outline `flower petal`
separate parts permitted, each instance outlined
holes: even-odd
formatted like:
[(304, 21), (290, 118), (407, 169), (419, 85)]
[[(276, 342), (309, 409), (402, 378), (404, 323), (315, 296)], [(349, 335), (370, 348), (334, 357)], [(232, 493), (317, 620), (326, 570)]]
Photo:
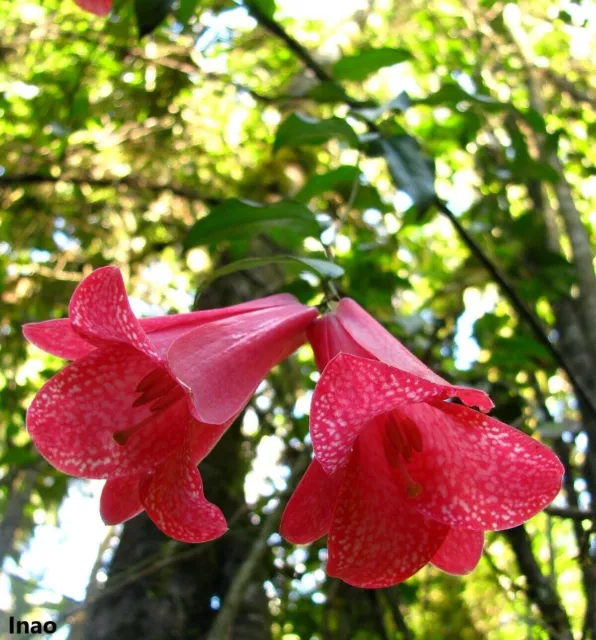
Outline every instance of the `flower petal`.
[(94, 271), (80, 283), (73, 294), (69, 306), (69, 317), (75, 330), (85, 339), (98, 346), (106, 346), (117, 343), (130, 345), (156, 360), (160, 360), (155, 349), (148, 338), (139, 321), (133, 313), (129, 303), (121, 273), (116, 267), (104, 267)]
[(422, 513), (453, 526), (474, 530), (499, 530), (511, 528), (524, 522), (546, 507), (559, 492), (564, 469), (558, 459), (547, 447), (519, 431), (479, 412), (451, 403), (438, 403), (433, 406), (423, 403), (399, 409), (416, 424), (422, 433), (423, 453), (414, 456), (407, 468), (413, 479), (422, 485), (422, 493), (412, 500)]
[(307, 330), (307, 337), (313, 349), (317, 367), (321, 372), (333, 358), (340, 353), (345, 353), (366, 358), (378, 359), (361, 347), (342, 326), (335, 314), (330, 313), (316, 320)]
[(189, 442), (141, 480), (140, 489), (141, 500), (149, 516), (158, 527), (169, 536), (181, 541), (191, 543), (207, 542), (224, 534), (227, 529), (227, 523), (220, 509), (205, 498), (200, 474), (191, 459)]
[(134, 474), (132, 475), (108, 479), (103, 488), (100, 500), (100, 514), (103, 521), (106, 525), (113, 525), (122, 523), (138, 515), (144, 508), (140, 500), (139, 491), (140, 474)]
[[(174, 448), (182, 444), (189, 413), (185, 397), (164, 411), (152, 414), (148, 406), (133, 408), (133, 402), (138, 396), (135, 390), (140, 380), (155, 367), (155, 363), (147, 356), (131, 347), (121, 345), (97, 349), (66, 367), (43, 386), (30, 405), (27, 415), (27, 427), (39, 451), (54, 466), (67, 474), (89, 478), (103, 478), (113, 475), (128, 475), (151, 467), (165, 459)], [(143, 421), (147, 422), (123, 445), (117, 444), (113, 437), (114, 433), (127, 430)]]
[(454, 575), (464, 575), (473, 571), (477, 565), (482, 555), (484, 540), (484, 533), (479, 531), (474, 531), (457, 528), (452, 528), (445, 539), (439, 550), (433, 557), (431, 561), (434, 566), (447, 573)]
[(174, 341), (168, 352), (168, 363), (175, 376), (191, 390), (195, 417), (199, 421), (214, 424), (221, 424), (238, 414), (269, 370), (288, 354), (288, 345), (295, 347), (296, 340), (317, 315), (316, 310), (297, 304), (255, 311), (251, 313), (217, 321), (194, 329)]
[(372, 423), (368, 431), (360, 438), (348, 463), (339, 498), (334, 513), (328, 543), (329, 558), (327, 572), (354, 586), (366, 588), (375, 588), (395, 585), (413, 575), (432, 559), (440, 547), (449, 531), (449, 527), (423, 516), (412, 505), (406, 495), (405, 488), (396, 478), (383, 453), (378, 424)]
[(332, 473), (347, 462), (353, 443), (367, 423), (376, 416), (391, 411), (402, 405), (421, 402), (431, 399), (441, 399), (459, 395), (459, 388), (448, 385), (438, 385), (378, 361), (341, 353), (328, 364), (315, 388), (311, 410), (310, 429), (315, 455), (327, 473)]
[[(448, 385), (448, 382), (436, 374), (423, 363), (405, 347), (389, 332), (352, 299), (344, 298), (339, 303), (335, 313), (342, 326), (361, 347), (384, 363), (439, 385)], [(457, 391), (457, 396), (467, 405), (476, 406), (483, 411), (489, 411), (494, 405), (485, 392), (465, 387), (455, 387)]]
[(202, 423), (191, 418), (189, 430), (189, 439), (191, 450), (191, 459), (195, 464), (199, 464), (210, 452), (221, 438), (227, 429), (233, 421), (233, 419), (221, 425), (215, 425)]
[(283, 514), (280, 527), (280, 532), (283, 537), (295, 544), (308, 544), (327, 534), (330, 528), (334, 509), (341, 485), (341, 478), (330, 476), (325, 472), (317, 461), (313, 460), (301, 480), (288, 503)]
[(100, 16), (106, 15), (110, 12), (112, 5), (112, 0), (75, 0), (76, 4), (80, 7), (90, 12)]
[(415, 375), (437, 384), (448, 384), (445, 380), (436, 374), (417, 358), (388, 331), (352, 299), (344, 298), (339, 303), (335, 312), (339, 321), (345, 329), (358, 344), (381, 361), (404, 371)]
[(260, 309), (291, 305), (295, 306), (299, 304), (295, 298), (288, 294), (278, 294), (227, 307), (214, 309), (197, 311), (189, 313), (160, 316), (140, 319), (140, 324), (161, 356), (165, 357), (167, 350), (174, 340), (191, 330), (206, 323), (251, 312)]
[(28, 341), (44, 351), (51, 354), (64, 359), (74, 360), (83, 356), (93, 350), (95, 346), (86, 341), (73, 330), (71, 322), (68, 318), (32, 323), (28, 323), (23, 326), (23, 332), (25, 337)]

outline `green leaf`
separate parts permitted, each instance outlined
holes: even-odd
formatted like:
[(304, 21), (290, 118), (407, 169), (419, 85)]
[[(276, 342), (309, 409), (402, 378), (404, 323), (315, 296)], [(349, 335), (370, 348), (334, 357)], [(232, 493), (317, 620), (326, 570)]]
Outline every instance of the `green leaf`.
[(179, 22), (185, 25), (187, 25), (190, 19), (195, 13), (195, 12), (200, 0), (180, 0), (180, 4), (178, 9), (176, 13), (176, 17)]
[(274, 256), (242, 259), (226, 265), (214, 271), (199, 284), (199, 291), (201, 291), (218, 278), (237, 272), (266, 266), (274, 264), (294, 265), (298, 265), (326, 279), (335, 279), (344, 276), (344, 269), (338, 265), (327, 260), (288, 255), (276, 255)]
[(463, 101), (469, 101), (482, 104), (485, 109), (491, 111), (497, 111), (507, 107), (505, 103), (500, 102), (488, 95), (476, 93), (471, 94), (464, 90), (459, 84), (450, 82), (445, 84), (437, 91), (422, 99), (413, 99), (411, 104), (422, 104), (432, 106), (454, 106)]
[(315, 196), (328, 191), (343, 191), (346, 185), (350, 190), (351, 187), (358, 178), (359, 174), (357, 167), (349, 165), (343, 165), (326, 173), (313, 175), (296, 196), (296, 200), (306, 202)]
[(336, 62), (333, 68), (333, 74), (337, 79), (342, 80), (363, 81), (370, 75), (381, 68), (394, 65), (409, 60), (412, 56), (408, 50), (401, 48), (382, 47), (380, 48), (368, 48), (362, 49), (356, 54), (345, 56)]
[(318, 236), (322, 230), (312, 211), (302, 203), (290, 201), (282, 201), (271, 204), (261, 204), (242, 199), (232, 198), (215, 207), (207, 216), (198, 220), (190, 230), (185, 243), (185, 249), (217, 242), (224, 240), (243, 239), (278, 228), (290, 230), (303, 236)]
[(134, 0), (134, 9), (139, 32), (140, 39), (153, 32), (170, 12), (173, 4), (173, 0)]
[(333, 138), (343, 139), (351, 145), (357, 147), (359, 143), (358, 137), (350, 125), (344, 119), (337, 117), (319, 120), (302, 114), (293, 113), (281, 123), (278, 129), (274, 145), (274, 152), (285, 146), (294, 147), (304, 145), (315, 145), (322, 144)]
[(255, 7), (267, 17), (273, 19), (275, 14), (276, 8), (275, 0), (251, 0), (247, 4), (250, 10), (251, 5)]
[(305, 96), (319, 103), (329, 103), (346, 102), (348, 97), (344, 89), (334, 82), (322, 82), (317, 84), (308, 91), (306, 92)]
[(396, 186), (407, 193), (412, 199), (418, 211), (423, 214), (430, 206), (436, 195), (434, 184), (434, 166), (422, 153), (418, 144), (415, 139), (407, 135), (398, 135), (379, 139), (391, 175)]

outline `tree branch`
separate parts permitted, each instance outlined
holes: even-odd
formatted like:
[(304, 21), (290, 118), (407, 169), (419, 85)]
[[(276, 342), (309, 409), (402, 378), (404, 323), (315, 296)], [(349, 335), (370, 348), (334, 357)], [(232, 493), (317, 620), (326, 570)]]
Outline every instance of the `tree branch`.
[(193, 188), (180, 185), (151, 183), (141, 178), (134, 178), (129, 176), (118, 178), (95, 178), (91, 176), (61, 176), (57, 177), (42, 173), (26, 173), (22, 174), (6, 174), (0, 176), (0, 188), (20, 185), (66, 182), (78, 185), (87, 185), (99, 187), (111, 187), (118, 188), (123, 186), (140, 190), (146, 190), (158, 193), (169, 191), (175, 195), (194, 201), (201, 201), (209, 205), (214, 206), (220, 203), (222, 199), (205, 194)]
[(225, 640), (241, 606), (248, 586), (254, 577), (254, 573), (264, 556), (268, 548), (267, 540), (278, 526), (283, 508), (302, 474), (310, 461), (310, 451), (304, 451), (294, 465), (291, 476), (291, 480), (286, 490), (280, 497), (278, 507), (266, 518), (261, 527), (259, 534), (246, 558), (236, 574), (227, 592), (225, 600), (207, 636), (207, 640)]
[(456, 216), (442, 200), (435, 198), (435, 204), (441, 213), (447, 217), (464, 243), (490, 274), (494, 281), (498, 284), (517, 312), (529, 325), (537, 338), (549, 352), (559, 367), (564, 370), (569, 380), (594, 415), (596, 417), (596, 407), (589, 391), (583, 383), (574, 373), (560, 350), (550, 341), (546, 332), (539, 321), (498, 268), (479, 246), (476, 241), (461, 224)]

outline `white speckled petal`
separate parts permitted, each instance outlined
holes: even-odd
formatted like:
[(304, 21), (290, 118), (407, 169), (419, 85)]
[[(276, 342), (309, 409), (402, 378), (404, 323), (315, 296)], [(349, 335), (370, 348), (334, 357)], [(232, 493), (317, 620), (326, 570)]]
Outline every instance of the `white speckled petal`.
[(449, 531), (449, 527), (425, 517), (414, 508), (406, 496), (404, 485), (396, 480), (396, 472), (389, 467), (383, 451), (378, 424), (372, 423), (357, 443), (347, 467), (333, 519), (328, 541), (329, 558), (327, 572), (357, 587), (376, 588), (391, 586), (403, 581), (414, 574), (430, 561), (440, 547)]
[(95, 346), (86, 341), (77, 333), (73, 330), (71, 322), (68, 318), (25, 324), (23, 327), (23, 332), (25, 337), (28, 341), (44, 351), (51, 354), (64, 359), (74, 360), (83, 356), (95, 349)]
[[(352, 299), (344, 298), (340, 302), (335, 313), (339, 322), (355, 342), (372, 356), (407, 373), (413, 374), (435, 384), (452, 386), (458, 392), (451, 395), (457, 395), (467, 406), (477, 406), (481, 411), (488, 412), (494, 405), (486, 393), (477, 389), (449, 385), (447, 381), (436, 374), (416, 357), (379, 323)], [(360, 355), (354, 351), (349, 352)]]
[(422, 513), (453, 526), (479, 531), (507, 529), (521, 524), (546, 507), (559, 492), (564, 470), (559, 460), (547, 447), (519, 431), (483, 414), (460, 405), (444, 402), (432, 406), (424, 403), (405, 407), (398, 411), (414, 421), (422, 434), (423, 452), (414, 456), (407, 468), (413, 479), (422, 485), (422, 493), (412, 501)]
[(191, 458), (190, 445), (188, 440), (186, 445), (151, 472), (145, 475), (141, 481), (140, 488), (141, 500), (150, 518), (164, 533), (173, 538), (184, 542), (193, 543), (207, 542), (224, 534), (228, 528), (224, 515), (218, 507), (207, 500), (204, 495), (201, 476)]
[(449, 385), (440, 385), (377, 361), (341, 353), (328, 364), (316, 386), (311, 409), (310, 430), (316, 458), (328, 473), (332, 473), (346, 463), (355, 440), (368, 422), (376, 416), (393, 410), (400, 406), (432, 399), (441, 399), (459, 395), (459, 390)]
[(105, 525), (113, 525), (122, 523), (134, 517), (144, 510), (143, 506), (140, 500), (139, 491), (140, 474), (135, 474), (116, 478), (108, 479), (103, 488), (100, 500), (100, 514)]
[(344, 298), (339, 303), (335, 313), (342, 326), (361, 347), (383, 362), (437, 384), (446, 385), (449, 383), (436, 374), (423, 363), (405, 347), (388, 331), (352, 299)]
[(69, 317), (75, 330), (88, 341), (98, 346), (107, 346), (114, 343), (127, 344), (136, 348), (155, 360), (160, 361), (158, 354), (132, 310), (129, 303), (121, 273), (117, 267), (104, 267), (94, 271), (80, 283), (73, 294), (69, 304)]
[(280, 532), (283, 537), (295, 544), (308, 544), (327, 534), (331, 525), (332, 516), (341, 485), (343, 474), (341, 470), (334, 476), (328, 475), (316, 460), (313, 460), (305, 473), (287, 505), (283, 514), (280, 527)]
[(454, 575), (464, 575), (473, 571), (479, 562), (482, 555), (484, 540), (484, 533), (480, 531), (474, 531), (457, 528), (452, 528), (438, 551), (432, 558), (432, 564), (444, 572)]
[[(135, 408), (131, 405), (137, 397), (136, 388), (145, 375), (155, 368), (155, 364), (149, 357), (129, 346), (118, 345), (94, 350), (66, 367), (46, 383), (35, 397), (27, 412), (27, 428), (38, 450), (54, 466), (67, 474), (89, 478), (102, 478), (132, 474), (151, 467), (160, 462), (182, 443), (189, 416), (187, 401), (183, 398), (163, 412), (151, 414), (148, 405)], [(113, 434), (133, 427), (153, 415), (124, 445), (116, 444)]]

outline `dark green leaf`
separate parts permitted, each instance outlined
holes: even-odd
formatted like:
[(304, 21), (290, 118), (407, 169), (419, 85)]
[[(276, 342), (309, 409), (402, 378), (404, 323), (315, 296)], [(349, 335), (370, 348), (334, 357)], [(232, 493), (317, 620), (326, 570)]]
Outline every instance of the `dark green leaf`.
[(346, 93), (338, 84), (331, 82), (321, 82), (310, 89), (305, 95), (315, 101), (322, 103), (330, 103), (345, 102), (349, 99)]
[(288, 255), (277, 255), (273, 256), (241, 259), (217, 269), (213, 272), (204, 280), (199, 284), (199, 290), (202, 290), (218, 278), (237, 272), (266, 266), (276, 264), (293, 265), (297, 265), (308, 270), (325, 279), (335, 279), (343, 276), (344, 272), (343, 268), (327, 260)]
[(326, 173), (313, 175), (296, 196), (297, 200), (306, 202), (315, 196), (328, 191), (341, 190), (347, 185), (350, 189), (359, 174), (357, 167), (349, 165), (343, 165)]
[(261, 12), (269, 18), (273, 19), (276, 9), (275, 0), (251, 0), (248, 4), (250, 8), (250, 4), (251, 5), (257, 8)]
[(185, 249), (217, 242), (224, 240), (243, 239), (278, 228), (290, 230), (303, 236), (318, 236), (321, 229), (313, 213), (304, 204), (291, 201), (282, 201), (271, 204), (262, 204), (240, 199), (232, 198), (215, 207), (209, 214), (196, 222), (190, 230), (185, 243)]
[(173, 0), (134, 0), (134, 9), (138, 27), (140, 38), (153, 32), (170, 12), (173, 4)]
[(391, 175), (396, 186), (407, 193), (412, 199), (418, 211), (423, 214), (432, 203), (436, 195), (434, 187), (434, 166), (422, 153), (418, 144), (411, 136), (404, 135), (387, 138), (380, 138), (380, 143)]
[(382, 47), (380, 48), (370, 48), (362, 49), (356, 54), (345, 56), (336, 62), (333, 68), (333, 74), (337, 79), (344, 80), (360, 81), (365, 80), (368, 76), (381, 68), (400, 63), (411, 59), (411, 54), (406, 49), (400, 48)]
[(180, 0), (180, 4), (178, 9), (176, 13), (177, 20), (182, 24), (187, 25), (190, 19), (195, 13), (195, 12), (200, 0)]
[(274, 152), (285, 146), (294, 147), (304, 145), (315, 145), (322, 144), (333, 138), (343, 139), (353, 146), (358, 146), (359, 142), (358, 137), (352, 128), (344, 119), (337, 117), (319, 120), (302, 114), (293, 113), (281, 123), (278, 129), (274, 145)]

